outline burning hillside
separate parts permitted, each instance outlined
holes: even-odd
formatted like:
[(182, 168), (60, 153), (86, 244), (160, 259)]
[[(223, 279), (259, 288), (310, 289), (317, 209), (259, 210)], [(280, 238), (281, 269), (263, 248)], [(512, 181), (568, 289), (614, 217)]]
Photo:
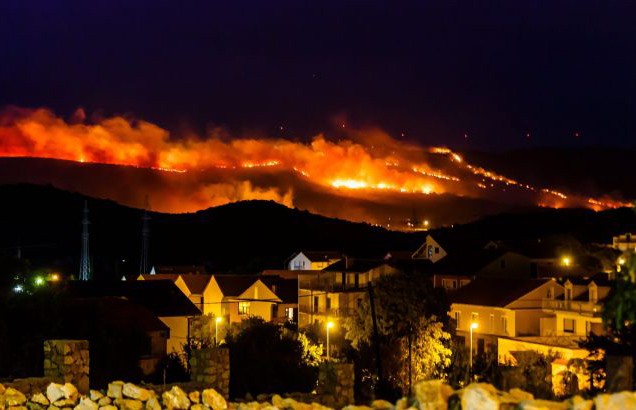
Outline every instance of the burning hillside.
[[(56, 159), (84, 163), (82, 167), (61, 171), (58, 165), (40, 168), (39, 172), (32, 167), (18, 171), (20, 164), (4, 162), (1, 182), (23, 182), (52, 183), (63, 188), (112, 199), (134, 206), (140, 206), (146, 193), (151, 195), (153, 209), (165, 212), (189, 212), (234, 201), (250, 199), (270, 199), (289, 206), (295, 206), (330, 216), (386, 224), (390, 217), (400, 220), (417, 213), (421, 217), (432, 217), (439, 223), (453, 221), (452, 211), (434, 208), (448, 205), (452, 197), (465, 203), (456, 210), (455, 221), (517, 206), (586, 207), (598, 210), (627, 205), (622, 202), (607, 198), (588, 198), (579, 194), (525, 184), (464, 160), (460, 154), (443, 147), (427, 148), (399, 141), (378, 130), (341, 130), (342, 138), (338, 140), (319, 135), (304, 143), (280, 139), (228, 138), (219, 131), (203, 138), (196, 136), (173, 137), (166, 130), (148, 122), (120, 117), (112, 117), (88, 123), (80, 110), (69, 122), (44, 109), (34, 110), (11, 108), (0, 115), (0, 156)], [(114, 167), (93, 166), (87, 168), (88, 164), (104, 164), (140, 168), (139, 172), (114, 171)]]

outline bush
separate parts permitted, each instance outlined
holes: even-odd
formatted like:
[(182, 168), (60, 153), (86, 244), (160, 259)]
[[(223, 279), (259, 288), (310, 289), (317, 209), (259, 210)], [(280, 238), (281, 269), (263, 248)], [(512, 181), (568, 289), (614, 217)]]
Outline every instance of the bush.
[[(319, 369), (315, 366), (314, 355), (308, 355), (303, 343), (298, 338), (283, 331), (280, 326), (254, 318), (250, 318), (237, 330), (227, 335), (226, 340), (227, 346), (230, 350), (230, 397), (244, 397), (248, 392), (253, 396), (263, 393), (310, 392), (315, 388)], [(313, 363), (309, 364), (310, 358)]]

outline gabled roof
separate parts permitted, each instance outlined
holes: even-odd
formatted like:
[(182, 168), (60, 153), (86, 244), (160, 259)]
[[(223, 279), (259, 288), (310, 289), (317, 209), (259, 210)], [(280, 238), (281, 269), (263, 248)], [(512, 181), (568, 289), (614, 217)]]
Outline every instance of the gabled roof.
[(298, 304), (298, 279), (288, 279), (278, 276), (261, 276), (259, 279), (274, 293), (281, 299), (282, 303), (289, 304)]
[(251, 275), (214, 275), (214, 278), (225, 297), (237, 297), (240, 295), (259, 279), (259, 277)]
[(345, 258), (323, 269), (323, 271), (330, 272), (345, 272), (358, 273), (367, 272), (378, 267), (386, 264), (388, 265), (387, 261), (380, 259), (365, 259), (349, 258)]
[(203, 274), (170, 274), (162, 273), (164, 274), (157, 273), (159, 274), (145, 274), (141, 275), (144, 281), (151, 281), (168, 280), (176, 282), (180, 277), (192, 294), (203, 294), (213, 275)]
[(506, 249), (484, 249), (480, 248), (461, 254), (450, 254), (434, 264), (431, 269), (436, 273), (441, 274), (450, 274), (473, 275), (508, 252)]
[(76, 297), (122, 297), (147, 308), (159, 317), (191, 316), (200, 315), (200, 311), (171, 280), (153, 280), (151, 281), (121, 281), (111, 282), (89, 281), (69, 281), (66, 288), (70, 295)]
[(553, 282), (552, 279), (519, 279), (497, 278), (478, 278), (454, 292), (449, 297), (452, 303), (465, 304), (495, 307), (505, 307), (536, 289), (549, 282)]

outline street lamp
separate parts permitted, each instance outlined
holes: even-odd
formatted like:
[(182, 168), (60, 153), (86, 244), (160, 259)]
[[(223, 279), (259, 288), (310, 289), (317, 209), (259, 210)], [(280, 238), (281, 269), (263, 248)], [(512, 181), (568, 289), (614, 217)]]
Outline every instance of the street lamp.
[(327, 361), (331, 360), (330, 359), (330, 329), (334, 326), (334, 322), (330, 320), (326, 322), (326, 347)]
[(217, 316), (215, 319), (215, 345), (218, 346), (218, 326), (223, 320), (224, 319), (220, 316)]
[(470, 367), (469, 367), (472, 373), (473, 361), (473, 331), (478, 328), (478, 323), (474, 322), (473, 321), (470, 325)]

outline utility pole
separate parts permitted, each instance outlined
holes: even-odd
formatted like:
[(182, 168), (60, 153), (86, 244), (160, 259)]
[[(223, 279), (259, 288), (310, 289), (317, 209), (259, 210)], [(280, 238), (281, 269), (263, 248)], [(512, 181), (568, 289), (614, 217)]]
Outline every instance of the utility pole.
[(80, 266), (80, 272), (79, 276), (80, 280), (86, 281), (91, 278), (90, 265), (89, 242), (89, 226), (90, 222), (88, 216), (88, 211), (87, 200), (84, 201), (84, 206), (82, 224), (82, 246)]
[(149, 225), (150, 217), (148, 211), (150, 208), (149, 198), (146, 194), (144, 209), (142, 216), (141, 244), (140, 261), (140, 269), (139, 273), (144, 274), (148, 273), (148, 266), (149, 268), (148, 258), (150, 231)]

